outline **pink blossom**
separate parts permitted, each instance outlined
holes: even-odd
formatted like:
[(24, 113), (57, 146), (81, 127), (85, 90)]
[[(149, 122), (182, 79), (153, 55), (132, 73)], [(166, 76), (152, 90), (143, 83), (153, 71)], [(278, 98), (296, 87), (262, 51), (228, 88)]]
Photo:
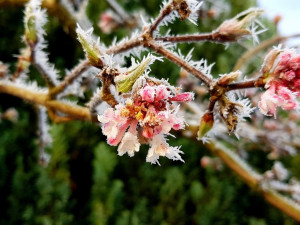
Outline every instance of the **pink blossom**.
[(283, 84), (273, 81), (270, 85), (269, 89), (261, 96), (261, 100), (258, 104), (260, 111), (265, 115), (275, 116), (276, 115), (277, 107), (280, 107), (285, 110), (290, 110), (294, 109), (298, 107), (298, 103), (294, 92), (292, 91)]
[(155, 88), (151, 86), (147, 85), (147, 86), (142, 89), (141, 88), (140, 94), (143, 100), (149, 102), (153, 102), (155, 97)]
[(193, 100), (194, 96), (194, 94), (190, 92), (186, 92), (186, 93), (179, 94), (171, 98), (172, 101), (187, 102), (189, 102)]
[(101, 29), (103, 33), (108, 34), (112, 32), (112, 30), (116, 28), (118, 24), (117, 23), (114, 17), (116, 16), (110, 11), (108, 11), (101, 14), (100, 19), (98, 25), (100, 29)]
[(150, 145), (146, 161), (156, 164), (160, 156), (164, 156), (173, 160), (182, 160), (180, 154), (181, 152), (178, 147), (169, 146), (165, 137), (172, 129), (176, 130), (183, 129), (185, 126), (183, 117), (178, 116), (179, 106), (175, 107), (173, 102), (176, 101), (187, 102), (193, 99), (193, 93), (185, 93), (179, 94), (176, 89), (165, 82), (163, 83), (156, 82), (148, 82), (138, 90), (134, 90), (131, 97), (127, 98), (125, 105), (120, 103), (114, 109), (110, 108), (105, 111), (104, 114), (98, 117), (99, 120), (102, 124), (102, 128), (103, 134), (107, 136), (107, 142), (111, 145), (119, 145), (118, 150), (118, 155), (124, 155), (126, 152), (130, 156), (139, 151), (140, 143), (138, 137), (143, 137)]
[[(266, 56), (264, 66), (262, 70), (264, 72), (264, 76), (267, 76), (267, 81), (265, 87), (268, 90), (261, 96), (261, 100), (258, 105), (262, 113), (266, 115), (275, 116), (277, 107), (281, 107), (282, 109), (287, 110), (297, 109), (299, 106), (297, 99), (300, 95), (300, 81), (299, 77), (300, 73), (300, 57), (294, 50), (290, 49), (286, 49), (282, 50), (278, 49), (274, 49)], [(271, 58), (275, 56), (277, 58)]]

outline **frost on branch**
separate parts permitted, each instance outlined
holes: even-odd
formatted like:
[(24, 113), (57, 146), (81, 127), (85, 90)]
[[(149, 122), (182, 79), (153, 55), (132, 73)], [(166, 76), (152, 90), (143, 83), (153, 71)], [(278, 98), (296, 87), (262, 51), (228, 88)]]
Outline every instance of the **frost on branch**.
[(58, 73), (54, 67), (54, 66), (50, 64), (48, 58), (48, 54), (44, 50), (46, 47), (46, 43), (44, 37), (44, 32), (43, 28), (47, 20), (46, 11), (41, 9), (41, 0), (32, 0), (27, 3), (25, 11), (24, 23), (25, 29), (25, 40), (26, 44), (30, 47), (33, 55), (33, 63), (51, 85), (57, 85), (58, 81), (57, 79)]
[(187, 19), (194, 24), (197, 25), (196, 20), (197, 22), (198, 16), (198, 11), (203, 2), (200, 2), (196, 0), (173, 0), (167, 1), (165, 0), (163, 3), (163, 7), (160, 9), (167, 14), (164, 18), (161, 23), (161, 25), (166, 26), (168, 26), (169, 23), (173, 23), (178, 17), (182, 20)]
[(193, 98), (193, 93), (184, 93), (180, 94), (178, 89), (172, 86), (167, 81), (154, 79), (147, 77), (141, 77), (136, 82), (129, 97), (124, 99), (125, 103), (120, 103), (114, 108), (110, 108), (105, 111), (103, 115), (99, 115), (98, 118), (102, 125), (103, 134), (107, 136), (107, 142), (111, 145), (115, 146), (119, 144), (118, 151), (119, 156), (126, 153), (130, 156), (139, 151), (140, 143), (146, 143), (150, 145), (146, 161), (154, 164), (158, 163), (159, 156), (164, 156), (170, 159), (183, 161), (180, 155), (180, 147), (171, 147), (167, 142), (166, 136), (170, 135), (171, 129), (178, 130), (185, 128), (183, 117), (178, 115), (179, 107), (173, 102), (190, 102)]
[(284, 111), (285, 110), (299, 109), (299, 103), (297, 99), (300, 95), (300, 55), (296, 53), (296, 49), (282, 49), (278, 48), (275, 48), (265, 57), (263, 66), (261, 70), (262, 74), (261, 79), (264, 83), (267, 91), (262, 94), (261, 99), (258, 105), (260, 110), (264, 115), (271, 116), (276, 116), (277, 107), (281, 107)]

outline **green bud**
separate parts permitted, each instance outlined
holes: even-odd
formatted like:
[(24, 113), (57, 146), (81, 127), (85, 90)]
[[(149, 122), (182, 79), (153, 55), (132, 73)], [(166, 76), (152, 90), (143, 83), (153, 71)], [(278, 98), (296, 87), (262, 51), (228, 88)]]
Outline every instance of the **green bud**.
[(36, 20), (35, 16), (30, 16), (26, 22), (25, 31), (25, 33), (26, 41), (32, 43), (36, 43), (38, 40), (37, 32), (36, 27)]
[(198, 139), (200, 139), (204, 137), (212, 128), (214, 123), (214, 116), (212, 112), (206, 112), (203, 116), (200, 123), (199, 129), (197, 135), (198, 135)]
[(87, 31), (83, 31), (79, 24), (76, 30), (79, 42), (80, 42), (91, 64), (92, 65), (96, 67), (102, 66), (102, 60), (100, 59), (101, 55), (101, 52), (97, 43), (93, 40), (92, 35), (93, 29), (91, 29)]
[(134, 67), (129, 69), (126, 73), (122, 74), (121, 74), (114, 79), (115, 82), (117, 87), (118, 92), (125, 93), (127, 93), (131, 91), (134, 84), (139, 77), (143, 74), (147, 67), (153, 60), (154, 59), (150, 56), (149, 56), (141, 62), (141, 63)]

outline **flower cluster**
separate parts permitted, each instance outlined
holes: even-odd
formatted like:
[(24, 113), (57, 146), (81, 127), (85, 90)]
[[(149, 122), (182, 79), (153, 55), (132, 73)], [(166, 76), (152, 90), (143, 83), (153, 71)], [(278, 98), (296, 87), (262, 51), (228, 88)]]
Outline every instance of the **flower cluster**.
[(102, 128), (103, 134), (107, 136), (107, 143), (116, 147), (119, 143), (118, 152), (120, 156), (126, 153), (130, 156), (139, 151), (140, 142), (147, 143), (151, 146), (147, 155), (146, 161), (154, 164), (157, 163), (160, 156), (165, 156), (170, 159), (183, 161), (180, 155), (180, 147), (173, 147), (168, 145), (166, 137), (172, 129), (176, 130), (183, 129), (185, 125), (183, 117), (177, 115), (179, 108), (173, 102), (188, 102), (192, 100), (194, 95), (189, 92), (180, 94), (176, 88), (164, 81), (157, 80), (141, 77), (144, 81), (141, 87), (134, 87), (130, 97), (126, 99), (125, 104), (119, 103), (114, 109), (110, 108), (105, 111), (103, 115), (98, 116), (99, 121), (103, 124)]
[(277, 107), (281, 107), (282, 109), (287, 110), (297, 109), (299, 106), (297, 99), (300, 95), (300, 55), (296, 54), (295, 49), (286, 49), (282, 50), (278, 48), (274, 48), (266, 57), (262, 69), (264, 81), (266, 82), (265, 86), (268, 90), (261, 96), (261, 100), (258, 105), (261, 112), (266, 115), (275, 116), (276, 114)]

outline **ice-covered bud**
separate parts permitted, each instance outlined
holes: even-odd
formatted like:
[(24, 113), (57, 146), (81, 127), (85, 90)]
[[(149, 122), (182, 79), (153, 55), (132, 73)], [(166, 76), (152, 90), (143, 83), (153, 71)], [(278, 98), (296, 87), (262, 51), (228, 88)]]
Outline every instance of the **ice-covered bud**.
[(140, 63), (129, 68), (127, 72), (119, 75), (115, 77), (114, 81), (116, 84), (116, 85), (118, 92), (123, 93), (127, 93), (131, 91), (133, 86), (136, 81), (145, 71), (151, 63), (157, 59), (158, 58), (151, 55), (150, 55), (141, 62)]
[[(256, 35), (262, 32), (262, 31), (257, 32), (254, 30), (258, 27), (253, 28), (254, 27), (253, 23), (255, 22), (256, 18), (260, 16), (263, 12), (263, 10), (255, 8), (253, 8), (242, 12), (233, 18), (229, 20), (224, 21), (217, 29), (216, 32), (220, 37), (221, 39), (229, 41), (236, 41), (241, 38), (247, 36), (252, 35), (256, 39), (255, 35)], [(252, 29), (252, 30), (248, 27), (252, 26)]]
[(232, 72), (228, 74), (223, 75), (219, 80), (218, 83), (222, 86), (224, 86), (230, 83), (231, 83), (237, 79), (241, 74), (241, 72), (239, 71), (234, 71), (236, 72)]
[(92, 36), (93, 30), (93, 28), (88, 29), (90, 30), (85, 31), (81, 28), (79, 24), (77, 24), (77, 28), (76, 31), (78, 39), (82, 46), (85, 52), (87, 57), (92, 65), (96, 67), (102, 67), (103, 65), (101, 58), (102, 54), (100, 50), (99, 43), (99, 41), (96, 42), (93, 38)]
[(200, 123), (199, 129), (197, 134), (198, 138), (198, 139), (202, 139), (213, 127), (214, 123), (214, 117), (213, 112), (206, 112), (203, 116)]
[(281, 52), (281, 50), (279, 49), (274, 49), (272, 50), (265, 56), (263, 66), (262, 64), (262, 68), (261, 70), (262, 74), (270, 73), (270, 72), (274, 65), (276, 59)]
[(35, 25), (36, 18), (32, 15), (26, 22), (25, 27), (25, 33), (26, 41), (29, 43), (36, 43), (38, 41), (37, 32)]
[(41, 10), (41, 0), (31, 0), (26, 4), (24, 21), (25, 31), (25, 40), (28, 44), (33, 45), (37, 43), (43, 34), (43, 30), (42, 28), (44, 25), (46, 21), (46, 15), (44, 10)]

